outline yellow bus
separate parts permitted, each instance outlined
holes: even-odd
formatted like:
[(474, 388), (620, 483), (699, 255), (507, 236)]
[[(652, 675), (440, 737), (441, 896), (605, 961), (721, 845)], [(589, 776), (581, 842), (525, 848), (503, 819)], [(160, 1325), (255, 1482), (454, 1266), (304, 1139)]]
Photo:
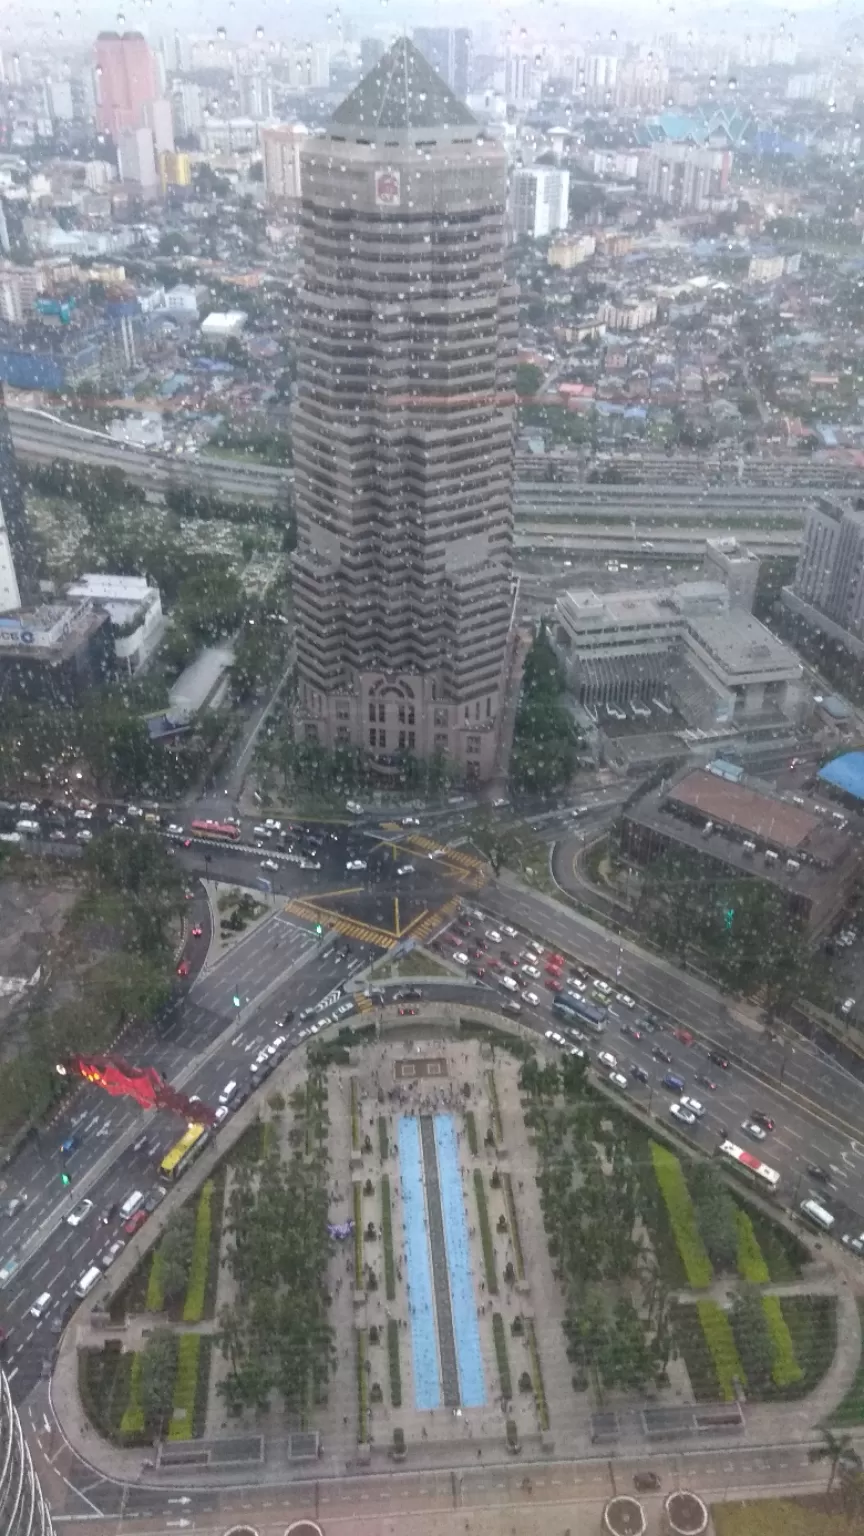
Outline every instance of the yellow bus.
[(180, 1139), (166, 1154), (159, 1166), (160, 1176), (168, 1182), (177, 1179), (203, 1148), (209, 1138), (209, 1127), (197, 1124), (189, 1126)]

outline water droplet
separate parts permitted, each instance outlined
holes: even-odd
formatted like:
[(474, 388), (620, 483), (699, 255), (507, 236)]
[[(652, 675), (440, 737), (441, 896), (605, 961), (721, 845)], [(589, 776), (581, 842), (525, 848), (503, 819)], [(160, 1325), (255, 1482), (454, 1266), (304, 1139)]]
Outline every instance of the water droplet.
[(216, 30), (216, 35), (219, 40), (225, 40), (227, 35), (225, 26), (219, 26)]
[(264, 38), (264, 29), (262, 25), (258, 25), (255, 32), (256, 38), (260, 40)]

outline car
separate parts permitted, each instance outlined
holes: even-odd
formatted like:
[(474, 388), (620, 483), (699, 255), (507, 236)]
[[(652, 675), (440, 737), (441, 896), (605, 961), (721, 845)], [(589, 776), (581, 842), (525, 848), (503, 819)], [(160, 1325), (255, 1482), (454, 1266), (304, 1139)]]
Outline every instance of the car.
[(357, 816), (363, 815), (364, 811), (361, 804), (353, 800), (346, 800), (346, 810), (351, 814)]
[(673, 1057), (665, 1048), (655, 1045), (652, 1049), (652, 1055), (655, 1059), (663, 1062), (668, 1065), (672, 1063)]
[(596, 980), (592, 983), (593, 990), (605, 998), (610, 997), (613, 989), (610, 984), (603, 980)]
[(534, 991), (524, 991), (522, 995), (523, 1001), (534, 1007), (540, 1006), (540, 998)]
[(93, 1207), (93, 1200), (86, 1198), (80, 1201), (69, 1213), (66, 1218), (66, 1223), (72, 1227), (78, 1227), (86, 1218)]
[(76, 840), (83, 844), (89, 843), (92, 839), (93, 833), (88, 829), (85, 828), (80, 830), (76, 833)]
[(618, 1064), (617, 1057), (611, 1052), (604, 1050), (599, 1052), (597, 1058), (599, 1063), (603, 1066), (612, 1071), (617, 1070)]
[(401, 824), (403, 827), (414, 826), (418, 826), (421, 824), (419, 818), (412, 816), (406, 816), (401, 819)]
[(43, 1292), (34, 1302), (29, 1309), (30, 1314), (34, 1319), (39, 1320), (44, 1317), (51, 1303), (51, 1294), (48, 1292)]
[(558, 1031), (551, 1029), (547, 1029), (544, 1033), (544, 1037), (563, 1048), (567, 1043), (564, 1037)]
[(23, 801), (18, 803), (18, 811), (25, 815), (31, 814), (36, 812), (38, 808), (34, 802)]
[(616, 995), (616, 1000), (629, 1009), (634, 1009), (636, 1005), (634, 998), (625, 992), (618, 992)]
[(503, 963), (513, 966), (518, 963), (510, 951), (500, 950), (500, 958)]
[(627, 1078), (622, 1073), (615, 1071), (610, 1071), (607, 1080), (610, 1085), (622, 1090), (626, 1090), (628, 1086)]
[(766, 1139), (767, 1133), (763, 1127), (755, 1121), (749, 1120), (745, 1120), (741, 1125), (742, 1130), (753, 1139), (760, 1142)]
[(642, 1039), (642, 1032), (640, 1028), (634, 1024), (628, 1021), (621, 1026), (621, 1032), (631, 1038), (638, 1041)]
[(698, 1119), (703, 1117), (705, 1113), (705, 1109), (701, 1102), (687, 1095), (682, 1095), (680, 1102), (682, 1106), (688, 1109)]
[(66, 841), (66, 833), (60, 829), (53, 829), (49, 834), (49, 840), (57, 842)]
[(6, 1213), (9, 1218), (13, 1218), (25, 1207), (28, 1197), (25, 1193), (11, 1198), (7, 1204)]
[(107, 1270), (123, 1250), (125, 1246), (125, 1239), (117, 1239), (102, 1253), (99, 1259), (99, 1263), (103, 1270)]
[(775, 1122), (773, 1118), (763, 1111), (751, 1108), (750, 1119), (754, 1122), (762, 1126), (766, 1131), (770, 1132), (775, 1129)]
[(419, 1009), (412, 1006), (400, 1006), (398, 1010), (399, 1016), (413, 1017), (419, 1014)]
[(546, 964), (545, 969), (548, 974), (555, 976), (560, 976), (562, 967), (557, 962), (557, 961), (550, 958)]
[(563, 989), (563, 983), (553, 975), (548, 975), (545, 981), (545, 987), (549, 990), (555, 993), (560, 993)]
[(684, 1028), (677, 1028), (673, 1030), (673, 1037), (686, 1046), (691, 1046), (694, 1042), (694, 1037), (688, 1029)]
[(100, 1224), (107, 1225), (117, 1216), (119, 1209), (119, 1203), (115, 1201), (106, 1207), (101, 1213), (99, 1218)]
[[(166, 1196), (167, 1191), (160, 1186), (156, 1186), (147, 1196), (144, 1201), (142, 1209), (149, 1215), (154, 1211)], [(238, 1095), (235, 1105), (239, 1106), (240, 1099)]]
[(177, 975), (180, 977), (187, 977), (190, 973), (191, 967), (189, 959), (184, 958), (177, 967)]
[(855, 1007), (856, 1001), (854, 997), (849, 997), (844, 1000), (840, 1007), (841, 1014), (847, 1017), (851, 1014)]
[(410, 863), (406, 863), (397, 867), (397, 876), (406, 876), (415, 873), (415, 866)]
[(183, 847), (187, 849), (192, 846), (192, 839), (188, 837), (183, 840)]
[(184, 899), (188, 901), (194, 900), (195, 896), (195, 892), (190, 888), (184, 888)]
[(510, 992), (515, 992), (518, 988), (518, 982), (512, 977), (505, 975), (498, 978), (499, 984), (506, 990)]
[(458, 964), (467, 966), (469, 963), (469, 955), (463, 951), (458, 950), (454, 952), (452, 959)]
[(446, 942), (454, 946), (458, 947), (464, 942), (464, 935), (457, 931), (453, 932), (445, 932), (443, 938)]
[(849, 1233), (841, 1235), (841, 1242), (857, 1255), (860, 1256), (864, 1255), (864, 1232), (858, 1236), (853, 1236)]
[(681, 1123), (690, 1127), (695, 1126), (697, 1122), (696, 1117), (693, 1112), (677, 1101), (669, 1106), (669, 1113)]
[(473, 940), (480, 951), (484, 951), (488, 948), (487, 940), (481, 935), (476, 935)]
[(584, 993), (585, 989), (585, 983), (577, 977), (571, 975), (568, 979), (568, 985), (576, 995), (577, 1001), (580, 1000), (580, 994)]
[(644, 1030), (650, 1033), (654, 1033), (663, 1026), (657, 1015), (649, 1011), (643, 1015), (642, 1024)]
[(486, 961), (487, 967), (493, 970), (499, 970), (503, 967), (501, 962), (497, 957), (490, 955), (486, 955)]
[(215, 1112), (215, 1120), (216, 1124), (222, 1124), (227, 1118), (230, 1112), (230, 1106), (223, 1104), (218, 1106)]
[(502, 932), (509, 938), (514, 940), (518, 938), (518, 932), (514, 927), (507, 925), (503, 925)]
[(710, 1091), (717, 1091), (717, 1083), (705, 1074), (697, 1074), (695, 1077), (695, 1082)]
[(713, 1050), (709, 1052), (709, 1060), (720, 1067), (724, 1070), (730, 1069), (730, 1061), (722, 1051), (718, 1050)]
[(521, 1012), (521, 1003), (513, 999), (506, 999), (502, 1005), (502, 1011), (513, 1016), (518, 1016)]
[(485, 931), (485, 938), (490, 942), (496, 944), (502, 943), (502, 935), (496, 929), (490, 929)]
[(632, 1064), (630, 1068), (630, 1076), (642, 1084), (647, 1084), (649, 1081), (649, 1074), (645, 1068), (637, 1064)]
[(73, 816), (75, 820), (82, 821), (88, 821), (92, 820), (92, 811), (80, 808), (74, 811)]
[(367, 861), (359, 858), (348, 860), (345, 867), (347, 872), (353, 872), (362, 871), (367, 869)]
[(167, 828), (167, 834), (174, 836), (183, 836), (183, 828), (181, 824), (170, 823)]
[(564, 956), (555, 952), (551, 952), (547, 957), (547, 964), (559, 969), (564, 965), (565, 961)]
[(148, 1218), (148, 1212), (142, 1207), (131, 1216), (123, 1225), (123, 1231), (130, 1237), (135, 1235)]
[(471, 958), (478, 960), (485, 958), (485, 952), (483, 948), (478, 946), (471, 951)]
[(807, 1170), (809, 1177), (817, 1181), (826, 1185), (830, 1185), (832, 1181), (831, 1171), (820, 1165), (808, 1165)]
[(635, 1473), (633, 1479), (634, 1488), (638, 1491), (642, 1492), (655, 1491), (659, 1489), (661, 1485), (657, 1473), (650, 1471)]
[(203, 930), (202, 925), (196, 924), (191, 931), (192, 936), (196, 938), (202, 936)]
[(486, 973), (486, 968), (480, 965), (471, 967), (471, 974), (478, 979), (482, 979)]
[(265, 819), (264, 826), (266, 830), (281, 832), (282, 830), (282, 826), (281, 821), (271, 818)]
[(541, 974), (537, 967), (526, 963), (520, 967), (522, 974), (533, 980), (540, 980)]
[(315, 860), (306, 858), (301, 858), (298, 866), (301, 870), (317, 872), (321, 870), (321, 863)]
[(267, 858), (261, 861), (261, 868), (268, 871), (278, 872), (280, 866), (279, 865), (278, 861), (271, 858)]

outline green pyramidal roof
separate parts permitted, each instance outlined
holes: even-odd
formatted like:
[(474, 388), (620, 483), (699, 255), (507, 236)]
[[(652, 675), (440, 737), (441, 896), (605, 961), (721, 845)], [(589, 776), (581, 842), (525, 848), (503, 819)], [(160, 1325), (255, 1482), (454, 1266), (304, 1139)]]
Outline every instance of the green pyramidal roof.
[(377, 130), (397, 131), (478, 126), (475, 118), (407, 38), (400, 38), (341, 104), (331, 118), (331, 127), (370, 131)]

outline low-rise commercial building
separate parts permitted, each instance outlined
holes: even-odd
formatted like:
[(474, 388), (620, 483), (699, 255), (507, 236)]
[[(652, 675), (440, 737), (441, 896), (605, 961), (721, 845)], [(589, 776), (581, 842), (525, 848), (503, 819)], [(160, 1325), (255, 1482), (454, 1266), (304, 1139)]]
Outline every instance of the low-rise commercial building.
[(43, 700), (58, 707), (75, 705), (89, 688), (110, 678), (114, 672), (108, 613), (87, 599), (41, 605), (0, 616), (0, 697), (11, 696)]
[(742, 775), (734, 782), (723, 774), (701, 769), (686, 769), (664, 785), (659, 786), (628, 807), (622, 819), (621, 846), (627, 859), (647, 865), (670, 849), (687, 850), (700, 861), (714, 862), (720, 875), (733, 874), (768, 881), (785, 896), (790, 914), (815, 938), (829, 931), (850, 901), (858, 883), (861, 866), (859, 846), (836, 821), (813, 803), (778, 794), (760, 781)]
[(140, 577), (90, 573), (82, 576), (66, 589), (69, 600), (88, 600), (107, 613), (111, 620), (114, 649), (118, 670), (130, 674), (138, 672), (146, 664), (163, 635), (165, 626), (159, 589)]

